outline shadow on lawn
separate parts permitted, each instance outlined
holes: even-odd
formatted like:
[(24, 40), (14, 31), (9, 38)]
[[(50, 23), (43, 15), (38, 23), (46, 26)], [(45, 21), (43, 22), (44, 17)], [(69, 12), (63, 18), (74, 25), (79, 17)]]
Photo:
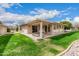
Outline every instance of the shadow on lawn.
[(51, 39), (58, 40), (63, 38), (67, 36), (69, 36), (77, 32), (70, 32), (68, 33), (67, 33), (55, 36), (51, 37), (48, 37)]
[(0, 36), (0, 56), (2, 56), (2, 52), (3, 53), (6, 46), (10, 39), (12, 35), (13, 34), (6, 34), (8, 35), (4, 35)]

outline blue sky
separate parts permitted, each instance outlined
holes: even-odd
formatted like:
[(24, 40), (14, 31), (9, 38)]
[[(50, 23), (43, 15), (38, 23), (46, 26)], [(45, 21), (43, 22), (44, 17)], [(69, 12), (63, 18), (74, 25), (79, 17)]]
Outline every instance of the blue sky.
[[(6, 13), (17, 14), (21, 16), (21, 15), (24, 16), (22, 15), (26, 16), (29, 15), (27, 16), (31, 15), (29, 16), (40, 17), (38, 16), (43, 17), (41, 16), (45, 17), (50, 21), (60, 21), (66, 19), (73, 20), (74, 18), (79, 16), (79, 4), (77, 3), (21, 3), (17, 4), (11, 4), (13, 5), (8, 4), (6, 7), (6, 5), (2, 5), (1, 3), (0, 8), (3, 8), (4, 9)], [(41, 12), (39, 14), (39, 11), (43, 11)], [(55, 15), (53, 14), (51, 14), (51, 13), (55, 13)], [(48, 16), (45, 15), (47, 14), (48, 15)], [(43, 12), (44, 10), (44, 14)], [(48, 12), (52, 12), (50, 13)], [(48, 14), (46, 13), (49, 13), (49, 14)], [(31, 12), (32, 12), (32, 13), (31, 14)], [(12, 16), (13, 16), (13, 15), (12, 14)], [(52, 17), (52, 15), (53, 15), (53, 16)], [(17, 20), (17, 19), (16, 18), (16, 20)], [(10, 20), (10, 22), (11, 22), (11, 21)]]
[[(46, 9), (46, 10), (59, 10), (60, 11), (68, 10), (62, 13), (68, 13), (68, 15), (62, 15), (62, 17), (54, 17), (53, 19), (54, 19), (54, 21), (58, 21), (59, 20), (65, 19), (66, 17), (69, 17), (69, 18), (74, 18), (75, 16), (79, 16), (79, 4), (75, 3), (73, 4), (73, 3), (69, 3), (69, 4), (68, 3), (36, 3), (34, 4), (34, 3), (21, 3), (21, 6), (17, 6), (17, 8), (16, 8), (16, 5), (12, 6), (11, 8), (7, 9), (8, 12), (12, 12), (12, 13), (25, 14), (25, 15), (29, 14), (30, 11), (34, 10), (36, 7), (37, 9)], [(71, 8), (69, 10), (66, 9)], [(21, 7), (22, 6), (22, 7)]]

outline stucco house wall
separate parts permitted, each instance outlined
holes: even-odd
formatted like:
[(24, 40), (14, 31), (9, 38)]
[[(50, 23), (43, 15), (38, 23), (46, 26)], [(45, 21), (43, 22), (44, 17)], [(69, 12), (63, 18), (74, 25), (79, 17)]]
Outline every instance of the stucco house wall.
[(6, 34), (7, 32), (7, 27), (3, 25), (0, 24), (0, 34)]
[(26, 34), (31, 34), (32, 32), (31, 25), (30, 25), (24, 24), (26, 25), (22, 25), (21, 28), (21, 32), (25, 33)]

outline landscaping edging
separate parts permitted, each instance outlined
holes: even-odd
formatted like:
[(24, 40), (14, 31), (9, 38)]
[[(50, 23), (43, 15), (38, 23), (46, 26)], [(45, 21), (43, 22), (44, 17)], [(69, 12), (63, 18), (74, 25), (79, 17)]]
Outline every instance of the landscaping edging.
[(67, 52), (69, 51), (73, 44), (77, 41), (79, 41), (79, 40), (76, 40), (72, 42), (66, 50), (56, 55), (57, 56), (61, 56)]

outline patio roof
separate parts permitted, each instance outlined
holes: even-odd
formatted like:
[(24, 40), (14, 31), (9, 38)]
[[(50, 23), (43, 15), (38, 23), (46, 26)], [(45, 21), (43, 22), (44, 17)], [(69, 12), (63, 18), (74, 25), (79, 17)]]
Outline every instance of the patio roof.
[(51, 22), (45, 19), (35, 19), (37, 20), (33, 20), (25, 24), (21, 25), (22, 26), (30, 24), (33, 24), (41, 22), (51, 24), (59, 24), (56, 22)]

